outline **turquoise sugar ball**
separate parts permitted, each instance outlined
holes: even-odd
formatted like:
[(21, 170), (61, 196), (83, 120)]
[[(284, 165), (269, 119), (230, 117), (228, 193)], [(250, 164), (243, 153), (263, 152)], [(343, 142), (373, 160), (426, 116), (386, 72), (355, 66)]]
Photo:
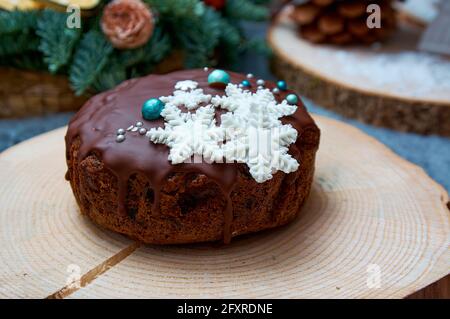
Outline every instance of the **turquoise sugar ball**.
[(280, 80), (280, 81), (277, 82), (277, 86), (279, 90), (283, 91), (287, 90), (287, 85), (285, 81)]
[(288, 94), (286, 97), (286, 99), (289, 104), (294, 105), (298, 103), (298, 99), (297, 95), (293, 94)]
[(208, 79), (208, 83), (211, 87), (224, 88), (225, 88), (230, 81), (230, 77), (228, 73), (222, 70), (216, 69), (209, 74)]
[(241, 82), (242, 86), (246, 87), (250, 87), (251, 85), (249, 81), (248, 80), (244, 80)]
[(156, 98), (152, 98), (144, 102), (144, 103), (142, 107), (142, 115), (145, 120), (154, 120), (160, 117), (161, 112), (163, 109), (165, 104), (160, 99)]

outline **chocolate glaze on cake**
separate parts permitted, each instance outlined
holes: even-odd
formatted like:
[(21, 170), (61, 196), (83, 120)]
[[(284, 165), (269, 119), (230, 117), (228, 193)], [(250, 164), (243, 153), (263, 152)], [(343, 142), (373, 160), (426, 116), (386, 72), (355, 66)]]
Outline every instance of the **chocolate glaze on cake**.
[[(70, 122), (66, 138), (66, 155), (69, 168), (65, 179), (70, 180), (73, 188), (80, 184), (73, 175), (73, 156), (77, 157), (77, 163), (93, 154), (100, 158), (106, 168), (116, 176), (118, 189), (117, 202), (117, 213), (125, 218), (129, 217), (126, 204), (129, 179), (134, 174), (141, 174), (147, 178), (153, 191), (152, 215), (157, 217), (160, 211), (161, 186), (175, 173), (195, 173), (205, 175), (216, 183), (226, 199), (223, 227), (223, 241), (228, 244), (232, 236), (230, 228), (233, 221), (233, 203), (230, 196), (240, 176), (239, 171), (246, 170), (245, 164), (239, 163), (186, 163), (174, 165), (168, 161), (169, 148), (165, 145), (151, 143), (148, 138), (135, 134), (128, 134), (125, 142), (115, 143), (117, 128), (126, 128), (140, 120), (148, 128), (164, 126), (164, 119), (145, 121), (141, 114), (141, 106), (148, 98), (172, 95), (176, 81), (195, 80), (207, 95), (224, 95), (224, 90), (208, 86), (207, 79), (208, 73), (201, 69), (175, 72), (165, 75), (150, 75), (144, 78), (128, 80), (113, 90), (95, 96), (88, 101)], [(291, 145), (289, 152), (302, 166), (301, 149), (317, 150), (319, 140), (319, 130), (300, 101), (297, 110), (293, 115), (282, 118), (282, 123), (290, 123), (298, 132), (297, 142)], [(247, 77), (230, 71), (231, 83), (239, 83)], [(286, 95), (294, 92), (287, 90), (275, 95), (278, 102), (282, 101)], [(248, 79), (251, 84), (250, 91), (256, 92), (256, 79)], [(274, 83), (266, 81), (265, 87), (271, 89), (275, 87)], [(79, 147), (73, 152), (73, 145), (79, 138)], [(81, 202), (79, 192), (74, 189), (79, 205)], [(217, 116), (221, 111), (217, 109)]]

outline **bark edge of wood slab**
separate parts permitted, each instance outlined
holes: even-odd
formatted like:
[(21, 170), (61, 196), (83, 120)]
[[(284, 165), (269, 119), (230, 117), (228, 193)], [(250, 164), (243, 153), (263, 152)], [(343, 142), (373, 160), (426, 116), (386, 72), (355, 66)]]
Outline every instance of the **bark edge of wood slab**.
[[(303, 298), (377, 298), (434, 297), (439, 295), (418, 292), (447, 275), (449, 261), (450, 215), (447, 207), (448, 195), (444, 189), (425, 174), (423, 170), (401, 158), (373, 138), (346, 124), (319, 116), (314, 116), (322, 132), (321, 146), (317, 155), (316, 173), (312, 191), (298, 219), (288, 226), (239, 239), (224, 247), (207, 244), (180, 246), (141, 246), (124, 237), (97, 227), (80, 214), (69, 186), (63, 177), (66, 170), (64, 141), (65, 127), (34, 138), (0, 153), (0, 182), (0, 200), (2, 207), (0, 218), (0, 297), (5, 298), (96, 298), (100, 297), (119, 298), (147, 297), (186, 298), (218, 297)], [(369, 276), (374, 274), (372, 264), (380, 267), (380, 288), (367, 286)], [(80, 287), (70, 287), (70, 280), (77, 272), (81, 277)]]

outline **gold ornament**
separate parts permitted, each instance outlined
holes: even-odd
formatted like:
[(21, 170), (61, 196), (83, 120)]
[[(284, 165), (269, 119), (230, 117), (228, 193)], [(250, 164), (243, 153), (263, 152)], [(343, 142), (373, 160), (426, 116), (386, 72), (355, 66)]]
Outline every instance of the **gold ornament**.
[(84, 12), (91, 11), (96, 8), (99, 3), (99, 0), (0, 0), (0, 9), (10, 11), (17, 10), (22, 11), (33, 10), (37, 10), (46, 8), (50, 8), (59, 11), (64, 12), (69, 5), (79, 6), (80, 10)]
[(55, 6), (65, 8), (70, 5), (77, 6), (82, 10), (91, 10), (95, 8), (99, 4), (99, 0), (38, 0), (40, 1), (48, 4), (51, 6)]
[(45, 6), (41, 3), (37, 1), (31, 0), (0, 0), (0, 9), (1, 9), (9, 11), (18, 10), (23, 11), (40, 9), (44, 7)]

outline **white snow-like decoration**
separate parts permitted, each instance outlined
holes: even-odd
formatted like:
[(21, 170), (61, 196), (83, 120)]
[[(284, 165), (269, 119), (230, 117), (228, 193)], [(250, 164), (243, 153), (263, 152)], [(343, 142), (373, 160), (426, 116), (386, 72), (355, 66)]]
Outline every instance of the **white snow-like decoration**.
[[(188, 110), (192, 110), (198, 107), (201, 103), (208, 104), (211, 99), (211, 95), (205, 95), (202, 89), (191, 89), (187, 91), (183, 90), (175, 90), (171, 96), (163, 96), (159, 99), (167, 105), (182, 106), (184, 105)], [(186, 88), (185, 84), (179, 84), (186, 81), (178, 82), (176, 86)]]
[(212, 162), (219, 162), (223, 160), (223, 152), (219, 143), (223, 141), (224, 135), (224, 129), (216, 125), (215, 118), (215, 110), (211, 105), (200, 107), (194, 114), (186, 113), (182, 113), (180, 109), (173, 105), (166, 105), (161, 114), (166, 121), (165, 128), (150, 129), (145, 135), (154, 143), (166, 144), (170, 149), (168, 160), (173, 164), (179, 164), (191, 159), (194, 154), (200, 155)]
[(215, 96), (211, 101), (214, 106), (223, 108), (232, 111), (221, 115), (221, 127), (226, 129), (226, 140), (223, 146), (224, 154), (227, 161), (233, 160), (246, 163), (251, 174), (257, 182), (263, 182), (271, 179), (274, 172), (280, 170), (286, 173), (291, 173), (298, 169), (299, 163), (288, 152), (289, 145), (295, 142), (297, 138), (297, 131), (289, 124), (284, 125), (278, 118), (293, 114), (298, 106), (288, 104), (285, 100), (278, 105), (273, 94), (269, 89), (259, 89), (255, 94), (244, 90), (230, 83), (225, 90), (226, 95), (221, 97)]
[[(212, 98), (204, 95), (202, 89), (195, 89), (189, 92), (175, 90), (172, 96), (164, 97), (160, 99), (167, 104), (161, 114), (165, 121), (164, 128), (152, 128), (145, 135), (154, 143), (166, 144), (170, 149), (168, 160), (173, 164), (177, 164), (189, 161), (193, 155), (198, 155), (211, 162), (239, 162), (246, 163), (253, 178), (259, 183), (269, 180), (276, 171), (280, 170), (286, 173), (290, 173), (298, 170), (299, 164), (288, 152), (289, 146), (297, 140), (297, 131), (289, 124), (284, 124), (280, 121), (281, 117), (293, 114), (298, 107), (285, 102), (277, 103), (272, 92), (267, 89), (259, 89), (256, 93), (252, 93), (233, 84), (227, 84), (224, 96), (216, 96)], [(221, 125), (217, 126), (215, 118), (215, 107), (221, 108), (229, 112), (221, 115)], [(194, 113), (183, 112), (178, 108), (183, 105), (190, 110), (198, 107)], [(195, 92), (199, 99), (187, 94)], [(198, 103), (212, 103), (200, 107)]]
[(180, 90), (184, 91), (193, 90), (197, 88), (198, 86), (198, 82), (190, 80), (183, 80), (185, 81), (180, 81), (176, 83), (175, 88), (176, 90)]

